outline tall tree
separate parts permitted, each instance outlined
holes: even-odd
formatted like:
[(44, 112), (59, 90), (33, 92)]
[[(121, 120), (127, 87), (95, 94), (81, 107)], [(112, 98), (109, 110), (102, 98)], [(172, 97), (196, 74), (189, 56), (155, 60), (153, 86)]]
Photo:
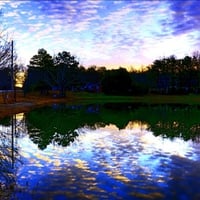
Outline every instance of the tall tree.
[(38, 54), (35, 55), (31, 58), (30, 63), (28, 66), (29, 67), (42, 67), (40, 68), (51, 69), (49, 68), (53, 67), (53, 60), (52, 56), (48, 53), (47, 52), (45, 49), (42, 48), (38, 50)]
[(38, 50), (38, 54), (34, 55), (30, 60), (28, 67), (28, 71), (27, 76), (25, 82), (24, 88), (24, 92), (28, 91), (32, 88), (33, 89), (39, 89), (42, 95), (43, 93), (47, 94), (49, 89), (53, 87), (54, 83), (53, 81), (54, 79), (54, 67), (53, 60), (52, 56), (44, 49), (42, 48)]
[(57, 85), (60, 92), (60, 97), (65, 96), (65, 91), (67, 87), (72, 87), (76, 80), (76, 74), (79, 64), (79, 63), (74, 56), (70, 54), (72, 53), (64, 51), (63, 52), (59, 52), (54, 58), (54, 64), (56, 68), (57, 75), (56, 78)]
[(57, 54), (58, 55), (54, 57), (54, 62), (56, 66), (58, 66), (62, 65), (66, 67), (67, 68), (73, 69), (78, 68), (79, 63), (76, 59), (75, 56), (71, 55), (71, 53), (66, 51), (62, 51), (64, 52), (60, 52)]
[[(11, 63), (11, 46), (9, 42), (0, 40), (0, 68), (4, 68), (9, 67), (9, 66)], [(2, 39), (1, 36), (1, 32), (0, 35), (0, 39)]]
[(105, 73), (101, 83), (102, 89), (102, 90), (105, 94), (118, 95), (125, 95), (129, 94), (129, 92), (131, 88), (132, 81), (130, 75), (126, 69), (124, 68), (120, 68), (115, 70), (110, 70)]
[[(1, 20), (0, 21), (0, 68), (5, 68), (9, 66), (10, 66), (11, 62), (11, 52), (12, 54), (11, 49), (12, 51), (11, 47), (11, 43), (8, 35), (8, 32), (7, 32), (5, 27)], [(0, 17), (3, 17), (3, 14), (0, 10)]]

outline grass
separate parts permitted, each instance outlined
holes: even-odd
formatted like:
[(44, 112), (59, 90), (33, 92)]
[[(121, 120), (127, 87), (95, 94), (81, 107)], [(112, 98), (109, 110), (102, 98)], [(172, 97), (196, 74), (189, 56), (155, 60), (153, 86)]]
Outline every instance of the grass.
[(171, 103), (175, 104), (179, 104), (200, 105), (200, 95), (154, 95), (134, 96), (115, 96), (105, 95), (100, 93), (96, 94), (90, 93), (80, 92), (82, 93), (74, 93), (74, 94), (79, 101), (83, 102), (96, 103), (115, 102), (126, 102), (139, 103), (158, 104), (171, 104)]
[(119, 102), (144, 103), (151, 104), (183, 104), (196, 105), (200, 105), (200, 95), (155, 95), (133, 96), (115, 96), (105, 95), (101, 93), (74, 92), (67, 92), (66, 98), (53, 98), (52, 95), (42, 96), (38, 93), (32, 93), (28, 94), (24, 97), (23, 93), (19, 91), (17, 94), (16, 103), (9, 103), (5, 104), (1, 95), (0, 100), (0, 118), (21, 112), (27, 112), (34, 108), (43, 106), (49, 104), (57, 103), (78, 104), (90, 104), (97, 103), (102, 104), (100, 103)]

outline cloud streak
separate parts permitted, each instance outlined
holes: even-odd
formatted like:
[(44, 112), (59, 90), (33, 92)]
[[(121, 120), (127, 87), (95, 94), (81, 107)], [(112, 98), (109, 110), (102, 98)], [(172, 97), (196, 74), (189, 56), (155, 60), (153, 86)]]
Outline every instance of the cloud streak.
[(177, 56), (183, 56), (192, 52), (198, 50), (200, 25), (200, 5), (199, 0), (186, 0), (182, 1), (176, 0), (172, 1), (168, 0), (163, 1), (159, 0), (152, 1), (148, 0), (143, 0), (139, 1), (135, 0), (78, 0), (47, 0), (43, 1), (33, 0), (18, 0), (10, 1), (0, 2), (0, 8), (2, 8), (4, 15), (4, 21), (9, 29), (14, 32), (14, 38), (21, 57), (25, 60), (26, 64), (39, 48), (44, 48), (51, 53), (58, 53), (54, 51), (61, 51), (66, 50), (79, 57), (81, 62), (86, 66), (91, 65), (120, 66), (148, 65), (161, 56), (169, 56), (173, 54)]

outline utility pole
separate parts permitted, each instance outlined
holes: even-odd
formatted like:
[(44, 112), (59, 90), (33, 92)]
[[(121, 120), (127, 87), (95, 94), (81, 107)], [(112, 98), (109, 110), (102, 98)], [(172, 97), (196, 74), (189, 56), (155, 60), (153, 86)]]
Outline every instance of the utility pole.
[(14, 59), (14, 55), (13, 50), (14, 52), (14, 48), (13, 45), (14, 47), (13, 43), (14, 43), (12, 39), (11, 44), (11, 89), (13, 93), (14, 97), (14, 102), (16, 102), (16, 94), (15, 83), (14, 68), (14, 64), (13, 63)]

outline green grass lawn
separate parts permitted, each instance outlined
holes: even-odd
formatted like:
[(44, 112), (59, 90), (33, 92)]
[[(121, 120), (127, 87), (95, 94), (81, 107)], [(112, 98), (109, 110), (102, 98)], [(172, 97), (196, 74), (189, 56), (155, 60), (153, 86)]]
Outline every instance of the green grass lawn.
[(119, 96), (105, 95), (101, 93), (94, 93), (80, 92), (76, 92), (72, 94), (77, 101), (83, 103), (97, 103), (116, 102), (126, 102), (139, 103), (158, 104), (172, 104), (170, 103), (179, 104), (183, 104), (196, 105), (200, 104), (200, 95), (154, 95), (134, 96)]

